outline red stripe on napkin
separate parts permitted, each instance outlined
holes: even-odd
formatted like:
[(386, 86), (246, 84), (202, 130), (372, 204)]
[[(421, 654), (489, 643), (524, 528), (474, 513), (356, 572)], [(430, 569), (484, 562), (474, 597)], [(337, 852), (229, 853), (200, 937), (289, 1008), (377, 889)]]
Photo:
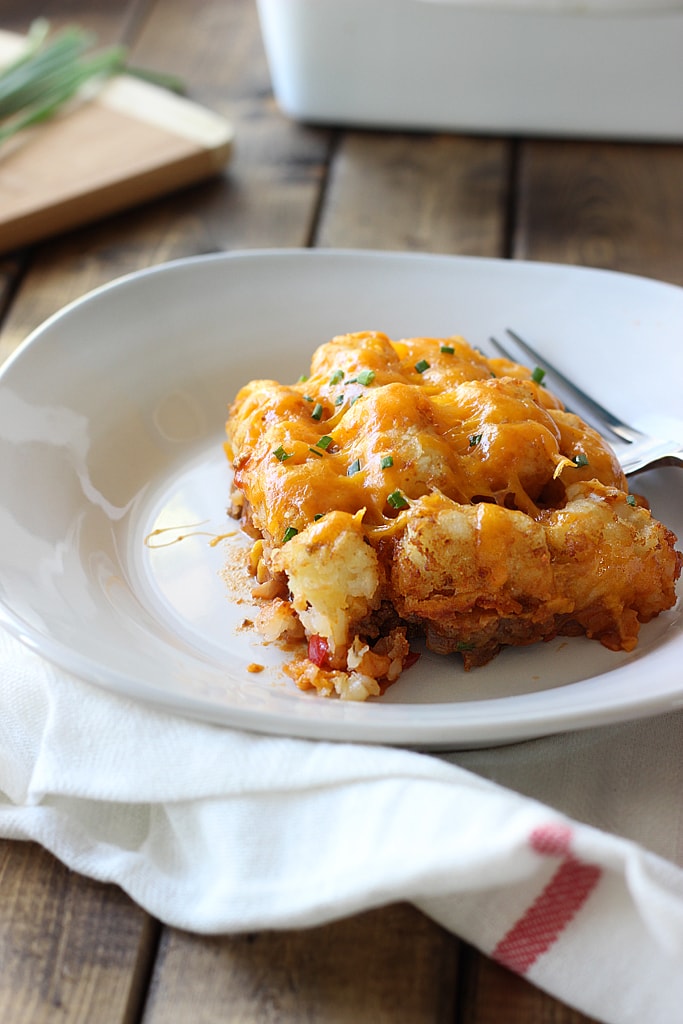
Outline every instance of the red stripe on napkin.
[(601, 868), (579, 861), (570, 851), (571, 830), (564, 826), (551, 825), (533, 830), (529, 844), (538, 853), (549, 856), (562, 856), (564, 860), (549, 883), (497, 945), (492, 954), (493, 959), (520, 974), (525, 974), (540, 955), (549, 949), (585, 902), (597, 884), (602, 874)]

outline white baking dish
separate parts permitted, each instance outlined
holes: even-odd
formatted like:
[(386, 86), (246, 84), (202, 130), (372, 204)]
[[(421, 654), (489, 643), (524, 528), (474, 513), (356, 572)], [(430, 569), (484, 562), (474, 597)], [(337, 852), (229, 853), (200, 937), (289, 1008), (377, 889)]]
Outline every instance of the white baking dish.
[(257, 0), (274, 92), (279, 105), (290, 117), (307, 122), (395, 128), (679, 141), (683, 138), (683, 2), (676, 0), (536, 0)]

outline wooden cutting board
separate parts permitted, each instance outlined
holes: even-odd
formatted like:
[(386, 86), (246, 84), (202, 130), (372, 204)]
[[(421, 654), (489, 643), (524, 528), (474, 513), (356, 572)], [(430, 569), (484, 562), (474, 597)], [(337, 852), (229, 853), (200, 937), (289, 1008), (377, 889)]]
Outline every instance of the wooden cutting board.
[[(93, 100), (76, 104), (52, 120), (0, 146), (0, 253), (5, 253), (216, 174), (229, 159), (234, 135), (230, 123), (211, 111), (159, 87), (123, 74), (110, 80)], [(0, 66), (16, 58), (23, 44), (23, 37), (0, 30)]]

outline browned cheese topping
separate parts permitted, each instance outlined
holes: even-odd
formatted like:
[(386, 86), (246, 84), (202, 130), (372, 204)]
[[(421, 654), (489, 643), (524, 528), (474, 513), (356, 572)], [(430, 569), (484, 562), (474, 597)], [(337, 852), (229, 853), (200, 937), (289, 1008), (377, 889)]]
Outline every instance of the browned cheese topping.
[(467, 669), (487, 662), (504, 646), (547, 640), (559, 634), (585, 634), (614, 650), (632, 650), (641, 624), (673, 605), (682, 560), (673, 534), (653, 518), (644, 500), (631, 495), (617, 459), (604, 440), (560, 403), (529, 369), (503, 359), (488, 359), (459, 339), (413, 338), (394, 342), (378, 331), (338, 336), (315, 351), (307, 377), (289, 386), (270, 380), (254, 380), (236, 395), (227, 424), (226, 451), (234, 467), (233, 508), (256, 539), (250, 560), (257, 594), (264, 602), (256, 625), (268, 639), (301, 640), (301, 653), (288, 668), (300, 687), (359, 701), (380, 694), (412, 661), (408, 638), (419, 633), (437, 653), (460, 652)]

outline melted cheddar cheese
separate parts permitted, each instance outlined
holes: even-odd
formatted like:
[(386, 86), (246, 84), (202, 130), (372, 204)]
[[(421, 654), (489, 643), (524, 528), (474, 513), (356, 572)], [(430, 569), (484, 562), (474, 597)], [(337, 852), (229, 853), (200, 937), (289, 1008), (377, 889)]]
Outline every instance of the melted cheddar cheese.
[[(460, 338), (391, 340), (379, 331), (335, 336), (314, 353), (308, 377), (290, 386), (271, 380), (253, 380), (235, 397), (227, 424), (226, 451), (233, 465), (239, 508), (260, 544), (257, 560), (261, 591), (277, 611), (263, 613), (265, 631), (305, 633), (317, 653), (301, 659), (291, 671), (300, 685), (358, 700), (379, 693), (409, 656), (407, 631), (417, 625), (436, 650), (462, 652), (467, 668), (490, 659), (502, 645), (546, 639), (559, 632), (584, 632), (613, 647), (630, 649), (637, 635), (638, 624), (672, 604), (681, 562), (672, 537), (629, 493), (618, 459), (602, 438), (563, 406), (524, 366), (483, 356)], [(578, 572), (591, 578), (587, 587), (574, 580), (558, 536), (567, 537), (566, 520), (579, 522), (573, 550), (586, 550)], [(615, 552), (601, 509), (630, 553), (617, 581), (605, 567)]]

